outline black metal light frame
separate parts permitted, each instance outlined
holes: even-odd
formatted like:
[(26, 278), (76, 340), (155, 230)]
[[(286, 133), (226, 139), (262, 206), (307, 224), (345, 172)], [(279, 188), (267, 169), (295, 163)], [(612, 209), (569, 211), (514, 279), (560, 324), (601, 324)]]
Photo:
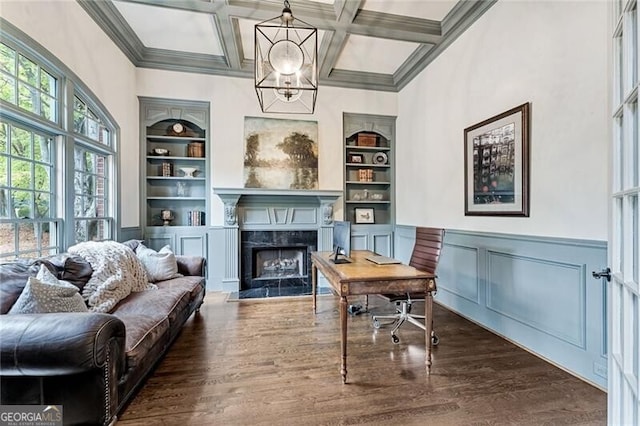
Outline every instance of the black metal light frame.
[(283, 10), (280, 16), (267, 20), (255, 25), (255, 58), (254, 79), (256, 91), (262, 112), (312, 114), (315, 109), (318, 88), (317, 39), (317, 29), (303, 21), (294, 18), (287, 0), (285, 0)]

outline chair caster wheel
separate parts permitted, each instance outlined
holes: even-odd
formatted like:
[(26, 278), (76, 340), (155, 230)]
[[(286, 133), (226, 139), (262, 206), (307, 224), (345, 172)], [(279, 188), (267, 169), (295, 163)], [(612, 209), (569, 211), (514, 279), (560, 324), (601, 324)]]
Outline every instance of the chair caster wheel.
[(432, 344), (433, 346), (437, 346), (439, 343), (439, 338), (436, 334), (432, 334), (431, 338)]
[(379, 329), (381, 325), (378, 319), (376, 318), (374, 318), (373, 321), (373, 326), (375, 329)]
[(391, 338), (392, 338), (392, 342), (395, 344), (399, 344), (400, 340), (396, 335), (392, 335)]

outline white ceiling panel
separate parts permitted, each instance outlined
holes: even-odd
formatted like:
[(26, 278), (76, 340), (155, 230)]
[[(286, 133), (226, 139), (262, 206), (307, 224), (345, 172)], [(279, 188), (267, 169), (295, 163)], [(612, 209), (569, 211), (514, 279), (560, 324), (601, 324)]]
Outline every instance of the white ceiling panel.
[(459, 1), (455, 0), (365, 0), (364, 5), (361, 9), (390, 14), (408, 16), (425, 19), (441, 21), (454, 6)]
[(215, 23), (211, 15), (180, 10), (118, 1), (113, 1), (114, 5), (127, 21), (142, 43), (147, 47), (187, 52), (216, 55), (224, 55)]
[(247, 19), (238, 19), (238, 27), (239, 27), (242, 44), (242, 47), (244, 55), (244, 59), (253, 59), (254, 53), (254, 25), (262, 21), (249, 20)]
[[(337, 69), (377, 73), (388, 74), (393, 74), (397, 69), (417, 48), (420, 44), (356, 35), (350, 35), (348, 38), (335, 66)], [(372, 55), (371, 52), (384, 52), (384, 55)]]

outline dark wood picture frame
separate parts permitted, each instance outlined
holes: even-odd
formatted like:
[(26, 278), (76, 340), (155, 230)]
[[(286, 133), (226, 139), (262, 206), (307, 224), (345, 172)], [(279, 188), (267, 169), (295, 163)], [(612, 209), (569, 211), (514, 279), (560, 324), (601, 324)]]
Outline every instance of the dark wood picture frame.
[(529, 217), (529, 103), (525, 103), (467, 128), (464, 131), (464, 174), (465, 216), (516, 216)]
[(363, 164), (364, 162), (364, 156), (361, 154), (348, 154), (347, 161), (348, 163), (352, 163)]

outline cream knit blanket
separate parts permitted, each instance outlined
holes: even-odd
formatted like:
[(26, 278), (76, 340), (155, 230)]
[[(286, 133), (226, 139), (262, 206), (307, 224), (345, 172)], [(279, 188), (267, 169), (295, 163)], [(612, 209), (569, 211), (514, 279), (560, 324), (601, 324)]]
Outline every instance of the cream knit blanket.
[(136, 292), (158, 287), (149, 283), (146, 271), (134, 252), (128, 247), (120, 243), (112, 241), (95, 242), (91, 241), (80, 243), (69, 248), (68, 252), (83, 257), (91, 266), (94, 272), (82, 291), (82, 296), (87, 302), (90, 311), (97, 312), (110, 312), (118, 302), (126, 297), (132, 292)]

